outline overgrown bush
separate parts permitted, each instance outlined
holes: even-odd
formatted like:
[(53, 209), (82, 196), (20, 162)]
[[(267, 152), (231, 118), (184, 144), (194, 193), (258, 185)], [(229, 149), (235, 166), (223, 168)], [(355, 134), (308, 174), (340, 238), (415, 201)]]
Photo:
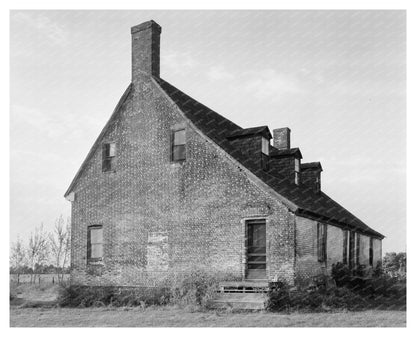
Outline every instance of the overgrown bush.
[(114, 287), (97, 287), (75, 286), (70, 286), (66, 287), (62, 287), (58, 300), (60, 306), (80, 307), (103, 306), (111, 305), (112, 306), (140, 306), (161, 305), (169, 303), (169, 290), (165, 288), (153, 287), (128, 288)]
[(324, 278), (316, 278), (312, 279), (308, 287), (299, 287), (290, 289), (287, 285), (271, 286), (268, 296), (267, 308), (272, 311), (320, 311), (344, 309), (349, 310), (378, 309), (389, 309), (402, 310), (406, 309), (406, 279), (399, 277), (393, 277), (376, 270), (372, 276), (368, 275), (363, 267), (352, 270), (342, 263), (338, 263), (332, 266), (332, 277), (335, 282), (335, 286), (331, 286), (331, 282), (323, 282)]
[(335, 282), (338, 287), (343, 287), (351, 283), (352, 276), (352, 272), (350, 268), (346, 265), (343, 263), (339, 262), (333, 265), (332, 266), (331, 275)]
[(219, 282), (219, 278), (214, 276), (213, 275), (202, 270), (197, 269), (177, 275), (170, 281), (170, 299), (172, 304), (185, 305), (195, 305), (203, 307), (206, 307), (208, 303), (214, 296), (218, 288)]
[(61, 306), (81, 307), (102, 306), (112, 305), (113, 306), (143, 306), (172, 304), (184, 306), (191, 306), (206, 307), (210, 299), (214, 296), (219, 284), (219, 278), (212, 275), (202, 270), (195, 270), (184, 273), (180, 273), (167, 275), (166, 279), (160, 282), (153, 287), (98, 287), (72, 286), (62, 287), (58, 301)]
[(359, 310), (363, 309), (367, 306), (367, 302), (362, 297), (345, 287), (317, 288), (313, 290), (290, 290), (287, 286), (270, 292), (269, 293), (267, 305), (267, 309), (271, 311), (284, 311), (289, 312), (294, 311), (317, 312), (323, 311), (344, 309), (351, 310)]

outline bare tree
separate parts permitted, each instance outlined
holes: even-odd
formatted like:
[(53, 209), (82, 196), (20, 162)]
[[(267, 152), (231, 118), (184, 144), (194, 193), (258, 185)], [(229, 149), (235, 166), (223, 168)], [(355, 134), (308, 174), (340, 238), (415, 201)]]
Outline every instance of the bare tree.
[(20, 282), (20, 275), (22, 271), (23, 268), (27, 262), (27, 260), (26, 251), (23, 243), (21, 239), (18, 237), (16, 241), (12, 244), (11, 248), (10, 261), (10, 265), (12, 269), (13, 269), (15, 274), (17, 274), (17, 279), (18, 285)]
[(70, 243), (70, 239), (71, 235), (70, 230), (70, 219), (68, 218), (65, 226), (64, 220), (62, 214), (55, 222), (55, 226), (53, 232), (49, 234), (49, 240), (52, 257), (55, 263), (58, 281), (61, 284), (63, 280), (64, 273), (69, 261)]
[(29, 243), (27, 251), (28, 251), (28, 259), (29, 265), (32, 269), (31, 279), (31, 283), (34, 282), (36, 274), (36, 266), (40, 266), (40, 265), (48, 260), (49, 256), (48, 237), (46, 233), (43, 228), (43, 224), (41, 224), (40, 227), (36, 227), (34, 232), (32, 232), (29, 239)]

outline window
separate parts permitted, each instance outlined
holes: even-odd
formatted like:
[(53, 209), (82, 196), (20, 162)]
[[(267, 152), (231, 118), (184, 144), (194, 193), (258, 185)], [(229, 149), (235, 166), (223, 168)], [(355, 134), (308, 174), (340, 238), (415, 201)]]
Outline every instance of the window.
[(349, 265), (351, 269), (354, 265), (355, 247), (355, 243), (356, 233), (350, 231), (349, 238)]
[(356, 234), (356, 256), (355, 254), (356, 260), (356, 265), (359, 266), (360, 264), (360, 234)]
[(261, 158), (261, 162), (263, 170), (268, 170), (269, 168), (269, 140), (263, 137), (262, 136), (262, 141)]
[(327, 256), (327, 226), (326, 224), (318, 223), (317, 226), (317, 239), (318, 257), (318, 261), (321, 262), (326, 262)]
[(373, 238), (370, 238), (369, 245), (369, 265), (372, 266), (373, 266), (373, 258), (374, 254), (373, 247)]
[(114, 171), (115, 167), (115, 163), (116, 147), (115, 143), (105, 143), (107, 144), (103, 144), (102, 157), (103, 158), (102, 163), (102, 171), (105, 172), (110, 171)]
[(172, 137), (172, 161), (176, 162), (180, 161), (184, 161), (186, 158), (186, 150), (185, 146), (186, 142), (186, 136), (185, 129), (181, 129), (183, 130), (178, 130), (173, 132)]
[(348, 235), (349, 231), (347, 230), (343, 230), (343, 263), (346, 265), (348, 262)]
[(295, 184), (298, 185), (300, 184), (300, 159), (296, 158), (295, 159)]
[(317, 176), (315, 182), (315, 186), (316, 192), (320, 192), (321, 188), (321, 183), (320, 178), (321, 177)]
[(87, 240), (87, 261), (90, 262), (97, 262), (102, 260), (103, 254), (103, 229), (101, 225), (93, 225), (95, 226), (90, 226), (88, 227)]

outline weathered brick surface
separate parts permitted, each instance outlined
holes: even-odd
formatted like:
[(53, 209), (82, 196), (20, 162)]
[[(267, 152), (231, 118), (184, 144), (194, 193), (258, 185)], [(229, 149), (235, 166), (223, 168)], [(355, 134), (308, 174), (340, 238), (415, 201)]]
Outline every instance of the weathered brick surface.
[(375, 239), (374, 237), (373, 242), (373, 266), (375, 267), (380, 260), (381, 263), (382, 259), (382, 241), (379, 239)]
[[(301, 282), (319, 274), (331, 275), (332, 266), (338, 262), (343, 262), (343, 229), (327, 223), (327, 262), (318, 262), (317, 231), (317, 221), (296, 216), (296, 251), (295, 274), (295, 278)], [(360, 264), (370, 269), (369, 260), (369, 246), (370, 238), (362, 234), (356, 236), (356, 240), (360, 240)], [(374, 239), (374, 267), (379, 259), (381, 259), (381, 240)]]
[[(267, 274), (269, 279), (277, 278), (293, 281), (294, 269), (294, 216), (275, 198), (250, 179), (237, 163), (195, 130), (190, 125), (147, 75), (140, 74), (130, 94), (104, 137), (103, 142), (116, 141), (117, 159), (115, 172), (101, 172), (101, 146), (97, 148), (73, 189), (75, 196), (72, 211), (73, 241), (71, 282), (92, 285), (141, 285), (163, 278), (166, 272), (178, 272), (192, 268), (204, 268), (216, 274), (226, 274), (233, 279), (243, 279), (245, 267), (244, 246), (245, 242), (244, 219), (258, 217), (267, 219)], [(88, 265), (86, 260), (87, 226), (102, 223), (104, 235), (104, 255), (102, 265)], [(186, 127), (186, 161), (181, 164), (171, 162), (171, 129)]]

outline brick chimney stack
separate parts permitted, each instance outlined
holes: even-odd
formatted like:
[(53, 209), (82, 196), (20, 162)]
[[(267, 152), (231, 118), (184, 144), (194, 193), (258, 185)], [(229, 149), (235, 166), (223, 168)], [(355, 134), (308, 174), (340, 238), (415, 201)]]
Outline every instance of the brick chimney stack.
[(281, 150), (290, 149), (290, 134), (291, 130), (287, 127), (283, 128), (273, 129), (273, 146), (278, 149)]
[(131, 28), (132, 40), (132, 80), (134, 83), (141, 71), (142, 72), (158, 77), (160, 76), (160, 41), (161, 27), (155, 22), (152, 20), (140, 24)]

